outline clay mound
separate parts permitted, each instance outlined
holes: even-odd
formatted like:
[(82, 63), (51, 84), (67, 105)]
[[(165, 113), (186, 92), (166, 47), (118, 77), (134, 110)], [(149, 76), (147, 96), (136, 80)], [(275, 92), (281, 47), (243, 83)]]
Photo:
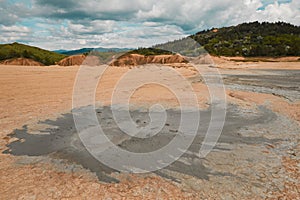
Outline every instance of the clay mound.
[(2, 61), (0, 64), (7, 65), (11, 65), (28, 66), (43, 66), (45, 65), (41, 63), (31, 59), (23, 58), (12, 58), (14, 59), (10, 59)]
[(58, 65), (63, 66), (69, 66), (82, 65), (82, 64), (84, 61), (86, 57), (87, 56), (81, 55), (73, 55), (75, 56), (70, 56), (66, 58), (65, 58), (57, 63)]
[(101, 63), (98, 57), (97, 56), (93, 56), (89, 55), (90, 56), (87, 56), (82, 64), (82, 65), (93, 66), (101, 65)]
[(128, 54), (130, 55), (126, 55), (122, 56), (116, 60), (111, 63), (111, 66), (123, 67), (126, 66), (135, 66), (147, 64), (152, 64), (154, 63), (159, 64), (163, 64), (182, 63), (186, 63), (188, 62), (186, 59), (179, 55), (178, 54), (174, 55), (162, 55), (150, 56), (146, 56), (138, 54)]

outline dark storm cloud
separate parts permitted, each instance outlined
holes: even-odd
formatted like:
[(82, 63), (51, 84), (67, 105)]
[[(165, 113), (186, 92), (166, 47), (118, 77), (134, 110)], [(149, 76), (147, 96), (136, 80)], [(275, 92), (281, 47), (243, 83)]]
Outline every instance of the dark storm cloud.
[[(63, 20), (66, 19), (74, 21), (81, 20), (86, 20), (90, 21), (95, 20), (114, 20), (116, 21), (133, 20), (139, 8), (135, 9), (134, 6), (125, 9), (119, 8), (116, 4), (115, 6), (111, 6), (111, 2), (108, 4), (104, 1), (94, 1), (95, 3), (94, 5), (90, 5), (86, 2), (70, 0), (65, 1), (55, 0), (51, 1), (45, 0), (35, 0), (35, 12), (37, 16)], [(114, 9), (107, 9), (108, 5)]]
[(77, 4), (78, 6), (78, 1), (76, 0), (35, 0), (35, 3), (40, 6), (49, 6), (53, 8), (60, 8), (69, 9), (76, 8)]

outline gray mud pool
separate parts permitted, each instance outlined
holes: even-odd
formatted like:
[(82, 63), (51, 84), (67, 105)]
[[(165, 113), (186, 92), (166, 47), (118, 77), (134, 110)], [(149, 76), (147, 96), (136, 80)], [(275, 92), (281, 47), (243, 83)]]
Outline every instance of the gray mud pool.
[[(35, 130), (33, 135), (25, 125), (22, 129), (16, 130), (9, 136), (20, 139), (8, 145), (8, 149), (4, 153), (11, 154), (16, 156), (39, 157), (49, 157), (54, 160), (56, 159), (66, 161), (67, 165), (79, 165), (97, 175), (99, 181), (106, 182), (119, 182), (111, 174), (119, 172), (101, 163), (90, 154), (80, 140), (75, 127), (72, 112), (65, 114), (55, 121), (47, 120), (39, 123), (48, 125), (54, 128), (48, 128), (44, 130)], [(114, 144), (123, 149), (131, 152), (140, 153), (145, 153), (157, 150), (163, 147), (172, 141), (177, 134), (183, 134), (178, 132), (181, 116), (180, 110), (167, 110), (167, 120), (161, 131), (153, 137), (145, 138), (132, 137), (124, 133), (116, 124), (110, 107), (103, 107), (96, 110), (98, 120), (103, 130), (107, 136)], [(272, 144), (281, 139), (268, 139), (262, 136), (243, 136), (242, 130), (248, 130), (257, 125), (268, 126), (275, 122), (278, 116), (271, 111), (263, 107), (259, 107), (256, 112), (248, 112), (230, 104), (227, 110), (227, 114), (225, 124), (218, 144), (214, 147), (213, 152), (224, 152), (233, 151), (231, 146), (238, 145), (255, 145)], [(207, 165), (202, 164), (209, 158), (201, 159), (197, 156), (206, 133), (211, 116), (211, 112), (209, 108), (208, 110), (199, 110), (200, 116), (199, 128), (196, 136), (188, 150), (175, 162), (163, 169), (153, 172), (158, 175), (174, 181), (181, 182), (181, 176), (187, 175), (200, 179), (208, 180), (210, 176), (235, 176), (231, 173), (214, 170)], [(140, 127), (147, 126), (150, 120), (148, 112), (142, 109), (129, 111), (133, 121)], [(140, 160), (140, 162), (147, 163), (147, 160)], [(136, 163), (132, 163), (133, 168)], [(173, 174), (179, 174), (178, 176)]]

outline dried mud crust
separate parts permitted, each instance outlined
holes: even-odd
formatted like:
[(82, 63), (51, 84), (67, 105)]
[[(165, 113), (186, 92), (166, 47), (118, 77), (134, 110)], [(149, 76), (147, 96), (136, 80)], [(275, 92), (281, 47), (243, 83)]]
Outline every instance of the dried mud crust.
[(286, 116), (299, 123), (300, 123), (300, 100), (299, 96), (300, 90), (300, 70), (249, 70), (248, 75), (242, 74), (227, 74), (223, 75), (225, 84), (227, 89), (228, 100), (234, 103), (244, 107), (248, 107), (260, 105), (265, 105), (273, 111)]
[[(56, 160), (55, 163), (45, 160), (42, 163), (40, 158), (35, 159), (37, 163), (25, 164), (28, 160), (23, 158), (17, 160), (9, 166), (5, 167), (1, 166), (1, 183), (0, 187), (2, 199), (87, 199), (122, 199), (126, 198), (131, 199), (153, 199), (160, 198), (165, 199), (171, 197), (179, 199), (192, 199), (199, 198), (199, 195), (189, 192), (185, 192), (177, 185), (154, 175), (144, 176), (138, 176), (130, 175), (126, 176), (118, 175), (118, 177), (121, 181), (120, 183), (108, 184), (100, 183), (96, 178), (83, 171), (75, 173), (68, 171), (69, 170), (59, 163), (59, 167)], [(5, 157), (1, 156), (1, 160), (3, 161), (10, 162)]]

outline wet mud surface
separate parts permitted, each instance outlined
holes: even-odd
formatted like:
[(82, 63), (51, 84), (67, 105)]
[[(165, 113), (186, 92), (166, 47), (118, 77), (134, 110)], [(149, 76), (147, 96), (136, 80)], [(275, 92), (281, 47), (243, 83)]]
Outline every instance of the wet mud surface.
[(300, 86), (300, 70), (255, 70), (253, 75), (227, 75), (223, 78), (228, 88), (240, 90), (244, 90), (254, 92), (272, 94), (283, 98), (291, 102), (299, 100)]
[[(38, 130), (41, 134), (31, 134), (25, 125), (22, 130), (16, 130), (10, 136), (19, 139), (8, 145), (9, 149), (4, 152), (18, 156), (49, 156), (55, 159), (63, 159), (68, 161), (68, 163), (80, 165), (92, 172), (96, 173), (100, 181), (107, 182), (119, 182), (109, 174), (117, 172), (101, 163), (97, 160), (86, 150), (79, 137), (75, 127), (72, 113), (67, 113), (55, 121), (48, 120), (40, 123), (49, 125), (54, 127), (43, 130)], [(143, 153), (154, 151), (168, 144), (177, 135), (181, 115), (179, 110), (167, 110), (168, 119), (160, 133), (150, 138), (143, 139), (129, 136), (122, 131), (114, 121), (110, 107), (97, 109), (97, 114), (99, 122), (107, 136), (113, 140), (111, 140), (116, 145), (130, 152)], [(219, 143), (232, 144), (253, 144), (257, 145), (267, 143), (271, 144), (278, 141), (277, 139), (269, 139), (262, 137), (244, 137), (239, 134), (241, 127), (248, 127), (255, 124), (267, 124), (275, 120), (277, 116), (269, 110), (261, 106), (255, 115), (251, 116), (246, 116), (235, 106), (229, 106), (225, 124)], [(185, 162), (178, 160), (166, 168), (167, 170), (196, 177), (200, 179), (209, 179), (208, 175), (227, 176), (233, 174), (214, 172), (202, 164), (203, 160), (197, 156), (207, 130), (211, 115), (210, 109), (206, 111), (200, 111), (201, 118), (197, 135), (187, 152), (181, 157)], [(139, 110), (135, 110), (130, 113), (137, 125), (146, 126), (149, 122), (149, 117), (147, 112)], [(156, 173), (161, 176), (180, 182), (181, 180), (164, 173), (162, 169), (154, 173)], [(231, 151), (229, 149), (216, 146), (214, 150), (225, 151)], [(147, 162), (146, 159), (141, 162)]]

